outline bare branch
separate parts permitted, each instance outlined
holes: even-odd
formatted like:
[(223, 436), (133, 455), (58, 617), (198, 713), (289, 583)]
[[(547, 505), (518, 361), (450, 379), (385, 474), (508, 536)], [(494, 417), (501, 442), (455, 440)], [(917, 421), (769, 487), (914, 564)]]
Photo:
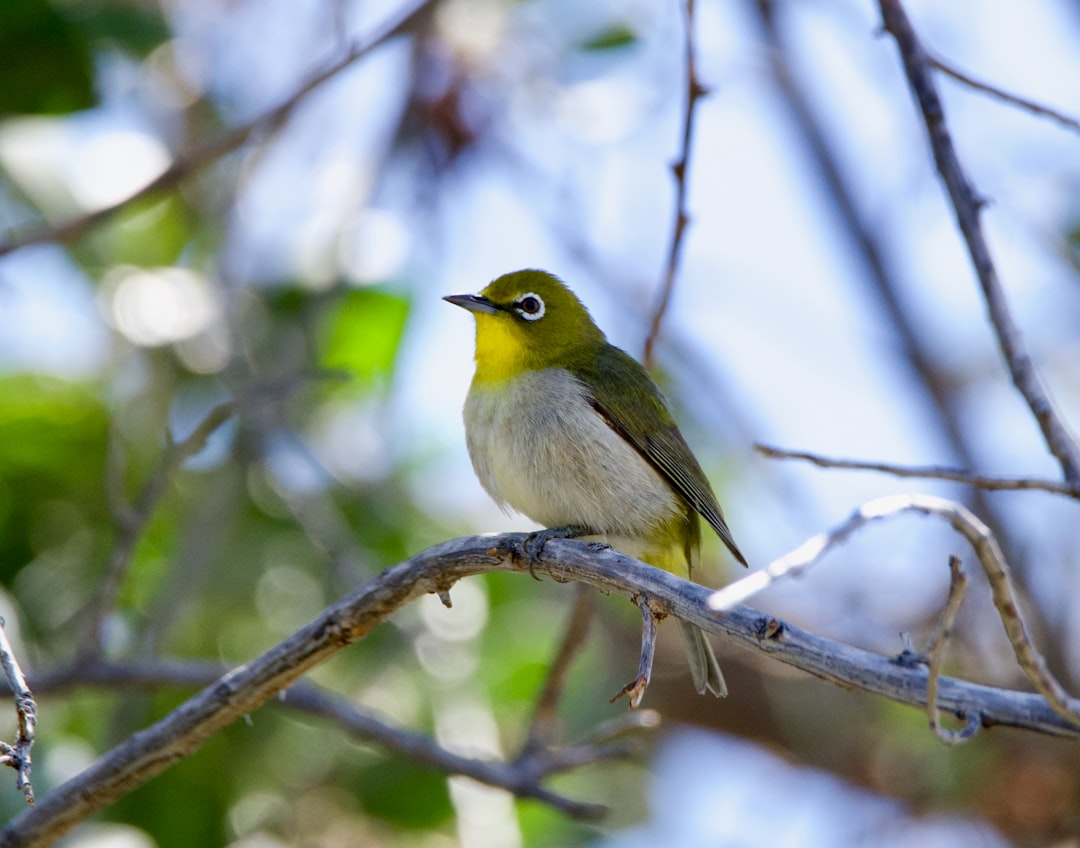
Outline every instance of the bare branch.
[(923, 653), (923, 658), (928, 666), (927, 699), (927, 709), (930, 726), (945, 744), (957, 744), (970, 738), (979, 728), (976, 714), (972, 712), (967, 726), (958, 732), (942, 726), (940, 710), (937, 701), (938, 684), (947, 644), (952, 632), (956, 617), (967, 591), (967, 579), (960, 558), (954, 555), (949, 557), (950, 585), (946, 602), (934, 631)]
[(929, 62), (936, 69), (969, 87), (1039, 116), (1049, 118), (1069, 130), (1080, 133), (1080, 121), (1062, 112), (1029, 99), (1017, 95), (981, 80), (977, 80), (936, 56), (929, 56)]
[[(636, 752), (636, 745), (626, 743), (612, 744), (611, 736), (581, 740), (572, 746), (555, 749), (539, 744), (510, 763), (464, 757), (440, 746), (428, 736), (391, 725), (334, 693), (307, 680), (297, 682), (269, 702), (273, 706), (327, 718), (347, 730), (353, 738), (446, 774), (466, 776), (485, 784), (546, 803), (575, 818), (595, 819), (605, 811), (601, 806), (574, 801), (543, 788), (540, 782), (549, 775), (600, 761), (626, 757)], [(164, 659), (118, 662), (103, 660), (82, 662), (35, 677), (35, 687), (40, 694), (64, 692), (77, 687), (99, 687), (116, 690), (126, 688), (156, 688), (164, 685), (205, 686), (219, 679), (228, 671), (216, 663)], [(646, 722), (636, 725), (634, 729), (648, 729), (656, 725)]]
[[(1052, 709), (1080, 730), (1080, 703), (1070, 697), (1050, 672), (1043, 658), (1033, 645), (1016, 600), (1017, 594), (1009, 567), (990, 529), (976, 516), (961, 504), (928, 495), (900, 495), (880, 498), (864, 504), (844, 523), (830, 532), (816, 535), (791, 552), (769, 564), (766, 568), (713, 593), (708, 605), (715, 610), (729, 610), (783, 576), (799, 574), (867, 523), (907, 511), (942, 517), (968, 541), (988, 578), (994, 602), (1020, 666), (1036, 689), (1045, 696)], [(965, 709), (957, 714), (968, 714)]]
[(643, 360), (646, 369), (652, 367), (655, 345), (673, 292), (684, 235), (689, 219), (687, 207), (687, 173), (689, 166), (695, 113), (698, 101), (708, 93), (698, 78), (695, 51), (695, 0), (684, 0), (684, 51), (686, 67), (686, 97), (680, 153), (672, 168), (676, 188), (675, 217), (667, 259), (664, 280), (658, 300), (654, 308), (649, 332), (645, 342)]
[[(888, 257), (888, 249), (880, 234), (861, 211), (858, 201), (860, 193), (849, 178), (842, 154), (831, 141), (826, 126), (803, 87), (803, 75), (793, 68), (777, 16), (787, 6), (771, 0), (745, 0), (746, 8), (758, 21), (767, 46), (766, 58), (778, 94), (801, 138), (800, 150), (809, 158), (815, 177), (822, 185), (822, 195), (840, 225), (839, 232), (848, 238), (853, 252), (862, 264), (863, 272), (859, 277), (879, 303), (889, 325), (895, 333), (905, 361), (925, 393), (927, 406), (960, 464), (973, 465), (974, 459), (953, 394), (953, 379), (941, 370), (905, 303), (904, 287)], [(984, 514), (989, 512), (978, 501), (976, 492), (975, 504)]]
[(291, 687), (285, 694), (285, 702), (306, 712), (330, 718), (363, 740), (373, 742), (384, 749), (449, 774), (466, 776), (490, 786), (506, 789), (518, 797), (540, 801), (576, 819), (597, 820), (608, 813), (606, 806), (573, 800), (544, 787), (541, 782), (552, 774), (607, 760), (626, 757), (633, 753), (632, 746), (594, 745), (561, 750), (538, 747), (510, 762), (477, 759), (460, 755), (441, 747), (429, 737), (390, 726), (359, 710), (344, 698), (311, 685)]
[(966, 484), (983, 490), (1001, 491), (1040, 490), (1080, 500), (1080, 484), (1030, 478), (1013, 478), (975, 474), (969, 471), (941, 466), (907, 466), (888, 463), (833, 458), (809, 452), (793, 451), (757, 443), (753, 447), (767, 458), (804, 460), (823, 468), (873, 471), (890, 474), (901, 478), (934, 479)]
[(31, 750), (34, 743), (37, 720), (37, 705), (6, 634), (6, 623), (0, 617), (0, 665), (13, 695), (17, 717), (17, 732), (14, 746), (0, 742), (0, 765), (11, 766), (16, 772), (16, 788), (22, 792), (28, 804), (34, 805), (34, 794), (31, 778)]
[(150, 476), (132, 505), (126, 505), (118, 491), (115, 471), (106, 471), (106, 485), (111, 491), (109, 498), (117, 528), (105, 574), (89, 611), (86, 626), (86, 636), (79, 650), (85, 655), (101, 652), (102, 623), (114, 607), (117, 595), (130, 566), (136, 545), (175, 472), (185, 461), (203, 450), (211, 436), (232, 417), (235, 411), (235, 403), (228, 401), (215, 406), (184, 440), (176, 444), (169, 435), (166, 449), (155, 470)]
[(635, 678), (626, 685), (610, 699), (612, 703), (626, 695), (631, 709), (636, 709), (644, 696), (651, 676), (655, 653), (656, 629), (662, 614), (655, 611), (650, 604), (648, 598), (642, 595), (636, 595), (633, 599), (638, 606), (642, 616), (642, 640), (638, 672)]
[[(259, 707), (343, 647), (362, 638), (397, 609), (422, 594), (444, 592), (463, 577), (498, 571), (523, 572), (525, 533), (463, 538), (446, 542), (383, 571), (265, 653), (229, 673), (188, 700), (156, 724), (134, 735), (0, 828), (0, 847), (32, 848), (51, 844), (80, 822), (195, 751), (213, 734)], [(707, 606), (712, 591), (608, 549), (601, 550), (580, 541), (553, 539), (545, 545), (543, 558), (533, 569), (557, 580), (582, 582), (629, 598), (644, 595), (656, 611), (677, 617), (754, 652), (765, 653), (828, 681), (877, 693), (920, 708), (926, 705), (927, 670), (902, 666), (889, 658), (811, 634), (742, 606), (718, 613)], [(977, 712), (982, 726), (1006, 725), (1080, 739), (1080, 728), (1050, 707), (1043, 696), (975, 684), (944, 677), (939, 680), (939, 707), (962, 717)]]
[(286, 100), (246, 124), (228, 131), (218, 139), (205, 143), (186, 153), (176, 157), (168, 168), (154, 180), (120, 201), (55, 226), (38, 229), (0, 242), (0, 257), (31, 245), (47, 242), (63, 242), (78, 238), (133, 203), (171, 189), (189, 177), (242, 146), (253, 137), (283, 124), (302, 101), (313, 91), (387, 41), (407, 31), (435, 4), (435, 0), (423, 0), (412, 10), (394, 22), (386, 24), (376, 33), (298, 87)]
[(895, 38), (914, 99), (921, 112), (938, 171), (945, 185), (980, 284), (1000, 349), (1014, 384), (1028, 405), (1041, 430), (1048, 449), (1059, 462), (1065, 481), (1080, 484), (1080, 447), (1061, 420), (1034, 367), (1019, 330), (1011, 314), (982, 230), (980, 213), (983, 202), (975, 193), (958, 159), (945, 119), (944, 111), (931, 70), (932, 62), (916, 35), (899, 0), (879, 0), (885, 29)]
[(536, 705), (526, 741), (522, 749), (522, 756), (532, 751), (550, 744), (553, 738), (553, 728), (558, 703), (564, 689), (568, 670), (573, 659), (584, 645), (595, 607), (595, 594), (586, 586), (580, 584), (575, 587), (575, 602), (565, 627), (564, 634), (555, 658), (548, 670), (547, 678)]

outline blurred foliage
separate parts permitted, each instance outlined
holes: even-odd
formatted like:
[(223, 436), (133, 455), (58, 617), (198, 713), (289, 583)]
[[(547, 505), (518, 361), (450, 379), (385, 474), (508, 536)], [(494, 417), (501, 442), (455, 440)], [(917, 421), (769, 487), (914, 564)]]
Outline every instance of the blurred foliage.
[(623, 24), (605, 30), (586, 40), (581, 46), (584, 51), (600, 51), (626, 47), (635, 44), (638, 40), (637, 34), (631, 29)]
[(0, 55), (4, 55), (5, 85), (0, 88), (0, 114), (37, 114), (64, 113), (87, 108), (95, 103), (91, 50), (86, 32), (63, 14), (48, 0), (8, 0), (0, 4)]
[(363, 289), (346, 293), (332, 314), (328, 316), (324, 336), (323, 364), (329, 369), (342, 369), (361, 384), (368, 383), (378, 377), (386, 377), (391, 374), (396, 354), (402, 339), (409, 308), (407, 301), (392, 294), (371, 289)]

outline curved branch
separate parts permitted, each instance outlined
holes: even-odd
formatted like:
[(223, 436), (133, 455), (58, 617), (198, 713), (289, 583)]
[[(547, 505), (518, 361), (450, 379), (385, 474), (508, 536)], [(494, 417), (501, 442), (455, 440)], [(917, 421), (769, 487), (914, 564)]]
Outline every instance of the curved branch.
[(979, 723), (970, 721), (961, 731), (942, 726), (937, 700), (937, 686), (948, 640), (951, 636), (956, 617), (967, 591), (967, 577), (959, 557), (953, 555), (949, 557), (950, 585), (946, 602), (934, 631), (921, 657), (928, 666), (929, 675), (927, 684), (928, 698), (927, 710), (930, 726), (941, 740), (947, 744), (955, 745), (967, 740), (979, 729)]
[(1034, 646), (1017, 602), (1017, 593), (1008, 564), (993, 533), (982, 521), (963, 505), (938, 497), (926, 495), (896, 495), (878, 498), (862, 505), (843, 523), (829, 532), (815, 535), (794, 550), (774, 561), (765, 568), (713, 593), (708, 604), (714, 610), (726, 610), (750, 597), (781, 577), (799, 574), (820, 559), (824, 554), (870, 522), (908, 511), (944, 518), (971, 546), (988, 579), (994, 603), (1020, 666), (1029, 680), (1047, 700), (1049, 706), (1080, 733), (1080, 700), (1072, 699), (1050, 671), (1044, 659)]
[(424, 0), (413, 9), (382, 28), (362, 43), (355, 46), (342, 57), (303, 83), (286, 100), (243, 125), (226, 132), (220, 137), (176, 157), (168, 168), (155, 179), (130, 195), (112, 204), (54, 226), (44, 227), (0, 242), (0, 257), (29, 246), (46, 242), (66, 241), (77, 238), (104, 222), (134, 202), (166, 191), (245, 144), (253, 136), (281, 125), (310, 93), (385, 42), (409, 30), (434, 4), (435, 0)]
[[(24, 810), (0, 830), (0, 846), (27, 848), (51, 844), (74, 826), (195, 751), (214, 733), (259, 707), (320, 662), (366, 634), (404, 604), (425, 593), (445, 593), (461, 578), (488, 572), (523, 571), (525, 533), (461, 538), (445, 542), (382, 572), (264, 654), (230, 672), (188, 700), (163, 719), (108, 752), (80, 774), (41, 798), (35, 808)], [(658, 610), (681, 618), (754, 652), (767, 654), (828, 681), (879, 693), (905, 704), (926, 706), (927, 673), (925, 668), (907, 668), (886, 657), (814, 635), (742, 606), (719, 614), (708, 607), (711, 590), (639, 562), (610, 549), (598, 550), (583, 542), (554, 539), (545, 546), (543, 561), (533, 564), (535, 571), (558, 579), (579, 581), (629, 598), (647, 595)], [(965, 718), (977, 714), (983, 726), (1005, 725), (1080, 739), (1080, 729), (1052, 710), (1043, 697), (945, 678), (939, 679), (939, 708)]]
[(1046, 445), (1061, 467), (1064, 479), (1071, 483), (1080, 483), (1080, 447), (1060, 418), (1035, 369), (1020, 332), (1011, 314), (982, 229), (980, 212), (984, 202), (976, 194), (959, 161), (945, 119), (944, 110), (932, 74), (933, 62), (915, 33), (899, 0), (879, 0), (884, 27), (895, 39), (914, 99), (920, 110), (938, 171), (945, 185), (979, 282), (999, 346), (1014, 385), (1026, 402), (1041, 429)]

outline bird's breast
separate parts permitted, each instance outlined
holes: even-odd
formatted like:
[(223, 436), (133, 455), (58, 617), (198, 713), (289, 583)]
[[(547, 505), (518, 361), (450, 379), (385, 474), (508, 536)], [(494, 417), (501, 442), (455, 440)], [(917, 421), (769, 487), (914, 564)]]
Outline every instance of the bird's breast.
[(544, 526), (585, 525), (598, 533), (633, 538), (648, 537), (686, 512), (671, 488), (628, 442), (617, 433), (590, 407), (588, 389), (565, 369), (553, 368), (525, 372), (500, 382), (473, 383), (464, 410), (469, 455), (482, 485), (500, 505), (519, 511)]

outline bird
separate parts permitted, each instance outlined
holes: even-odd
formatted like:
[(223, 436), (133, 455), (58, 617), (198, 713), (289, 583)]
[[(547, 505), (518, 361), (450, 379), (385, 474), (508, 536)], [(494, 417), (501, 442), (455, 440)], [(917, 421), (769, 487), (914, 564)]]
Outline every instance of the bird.
[[(539, 533), (540, 545), (552, 535), (605, 542), (624, 554), (691, 580), (701, 546), (700, 516), (709, 524), (739, 563), (747, 564), (728, 527), (709, 481), (680, 431), (667, 401), (642, 364), (609, 342), (584, 305), (563, 281), (549, 272), (529, 268), (501, 275), (476, 294), (447, 295), (443, 299), (472, 313), (475, 319), (475, 371), (463, 409), (467, 446), (473, 468), (484, 489), (505, 512), (518, 511), (547, 529)], [(704, 633), (691, 623), (679, 621), (696, 691), (722, 697), (728, 691), (716, 657)]]

